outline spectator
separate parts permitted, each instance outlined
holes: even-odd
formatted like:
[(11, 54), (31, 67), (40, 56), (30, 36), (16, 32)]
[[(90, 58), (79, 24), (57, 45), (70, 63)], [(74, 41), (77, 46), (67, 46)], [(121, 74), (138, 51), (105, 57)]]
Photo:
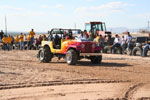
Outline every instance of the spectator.
[(31, 29), (31, 32), (30, 30), (29, 34), (31, 37), (30, 41), (30, 45), (33, 45), (34, 39), (35, 34), (34, 29)]
[(12, 44), (13, 40), (11, 36), (10, 35), (7, 37), (8, 45), (8, 49), (11, 50), (12, 50), (12, 46), (14, 46)]
[(83, 31), (85, 32), (81, 32), (80, 39), (88, 39), (89, 36), (88, 35), (86, 30)]
[(43, 41), (47, 41), (48, 39), (44, 33), (43, 37)]
[(39, 47), (39, 41), (36, 37), (34, 43), (36, 47), (37, 50)]
[(15, 46), (18, 47), (19, 47), (19, 38), (18, 34), (15, 38)]
[(103, 49), (104, 47), (104, 39), (101, 34), (98, 40), (99, 46), (100, 44)]
[(40, 34), (38, 41), (39, 39), (39, 43), (41, 46), (41, 43), (43, 39), (43, 38)]
[(114, 45), (113, 43), (112, 47), (112, 51), (114, 51), (115, 47), (120, 47), (121, 46), (121, 42), (119, 36), (117, 35), (115, 35)]
[(3, 30), (1, 30), (0, 35), (0, 39), (3, 39), (4, 34)]
[(149, 51), (150, 47), (150, 32), (148, 35), (148, 38), (147, 38), (145, 47), (144, 47), (142, 56), (145, 57), (147, 52), (148, 49)]
[(31, 35), (28, 34), (27, 37), (27, 49), (29, 49), (31, 44), (30, 42), (31, 40)]
[(126, 41), (127, 45), (127, 49), (129, 49), (131, 45), (132, 37), (130, 33), (131, 32), (127, 32)]
[(121, 41), (121, 45), (123, 53), (124, 52), (126, 47), (126, 40), (124, 36), (122, 36)]
[(24, 36), (24, 50), (25, 48), (25, 47), (27, 43), (27, 37), (25, 33)]
[(23, 50), (24, 48), (24, 35), (21, 33), (19, 36), (20, 48), (20, 50)]
[[(108, 40), (106, 35), (102, 36), (104, 37), (104, 41), (107, 41)], [(110, 38), (111, 38), (111, 37), (110, 36)]]
[(92, 34), (90, 34), (88, 40), (89, 41), (93, 41)]
[(86, 35), (86, 38), (90, 38), (89, 37), (87, 30), (84, 30), (84, 35)]
[(94, 38), (95, 36), (95, 38), (98, 37), (99, 37), (99, 30), (96, 30)]
[(12, 40), (12, 44), (11, 42), (12, 46), (13, 47), (15, 40), (13, 36), (11, 36)]
[(2, 37), (3, 48), (2, 46), (3, 50), (8, 50), (9, 52), (8, 43), (7, 36), (5, 34), (3, 38)]

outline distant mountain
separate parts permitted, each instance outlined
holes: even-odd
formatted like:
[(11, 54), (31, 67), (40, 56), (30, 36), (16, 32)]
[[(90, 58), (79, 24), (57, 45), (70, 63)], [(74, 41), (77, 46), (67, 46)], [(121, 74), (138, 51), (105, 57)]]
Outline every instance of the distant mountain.
[(124, 27), (115, 27), (111, 28), (107, 28), (107, 30), (112, 32), (113, 33), (120, 33), (124, 32), (128, 30), (128, 28)]

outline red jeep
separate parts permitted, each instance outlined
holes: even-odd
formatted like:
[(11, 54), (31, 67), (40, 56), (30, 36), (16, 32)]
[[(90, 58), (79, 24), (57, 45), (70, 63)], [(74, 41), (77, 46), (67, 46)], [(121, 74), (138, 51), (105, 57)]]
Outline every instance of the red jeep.
[[(48, 41), (42, 41), (41, 49), (39, 50), (38, 57), (39, 58), (41, 62), (47, 62), (52, 61), (50, 60), (54, 57), (63, 58), (65, 58), (66, 62), (70, 65), (75, 65), (79, 59), (85, 58), (90, 59), (93, 64), (96, 64), (101, 63), (102, 57), (101, 51), (101, 47), (96, 44), (96, 42), (85, 40), (80, 39), (73, 36), (76, 33), (80, 34), (78, 33), (82, 30), (72, 29), (52, 29), (49, 35), (49, 37)], [(73, 38), (69, 38), (67, 39), (63, 37), (68, 36)], [(56, 38), (57, 36), (57, 40)]]

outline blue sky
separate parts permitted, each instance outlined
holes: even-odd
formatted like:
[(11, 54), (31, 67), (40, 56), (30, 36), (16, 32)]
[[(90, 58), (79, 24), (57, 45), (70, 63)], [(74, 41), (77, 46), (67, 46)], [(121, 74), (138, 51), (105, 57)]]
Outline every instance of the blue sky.
[(150, 21), (150, 0), (0, 0), (0, 30), (5, 28), (4, 25), (4, 21), (5, 15), (7, 16), (8, 28), (9, 31), (29, 31), (32, 27), (36, 31), (40, 31), (45, 32), (51, 29), (52, 28), (74, 28), (76, 22), (76, 24), (77, 28), (84, 29), (84, 23), (91, 21), (102, 21), (106, 22), (107, 27), (121, 27), (134, 28), (138, 28), (147, 27), (147, 21)]

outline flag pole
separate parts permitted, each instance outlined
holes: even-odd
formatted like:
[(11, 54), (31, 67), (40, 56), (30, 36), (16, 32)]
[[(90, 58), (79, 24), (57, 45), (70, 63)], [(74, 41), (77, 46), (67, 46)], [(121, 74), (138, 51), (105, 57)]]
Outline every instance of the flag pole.
[(5, 14), (5, 32), (7, 36), (7, 18)]

